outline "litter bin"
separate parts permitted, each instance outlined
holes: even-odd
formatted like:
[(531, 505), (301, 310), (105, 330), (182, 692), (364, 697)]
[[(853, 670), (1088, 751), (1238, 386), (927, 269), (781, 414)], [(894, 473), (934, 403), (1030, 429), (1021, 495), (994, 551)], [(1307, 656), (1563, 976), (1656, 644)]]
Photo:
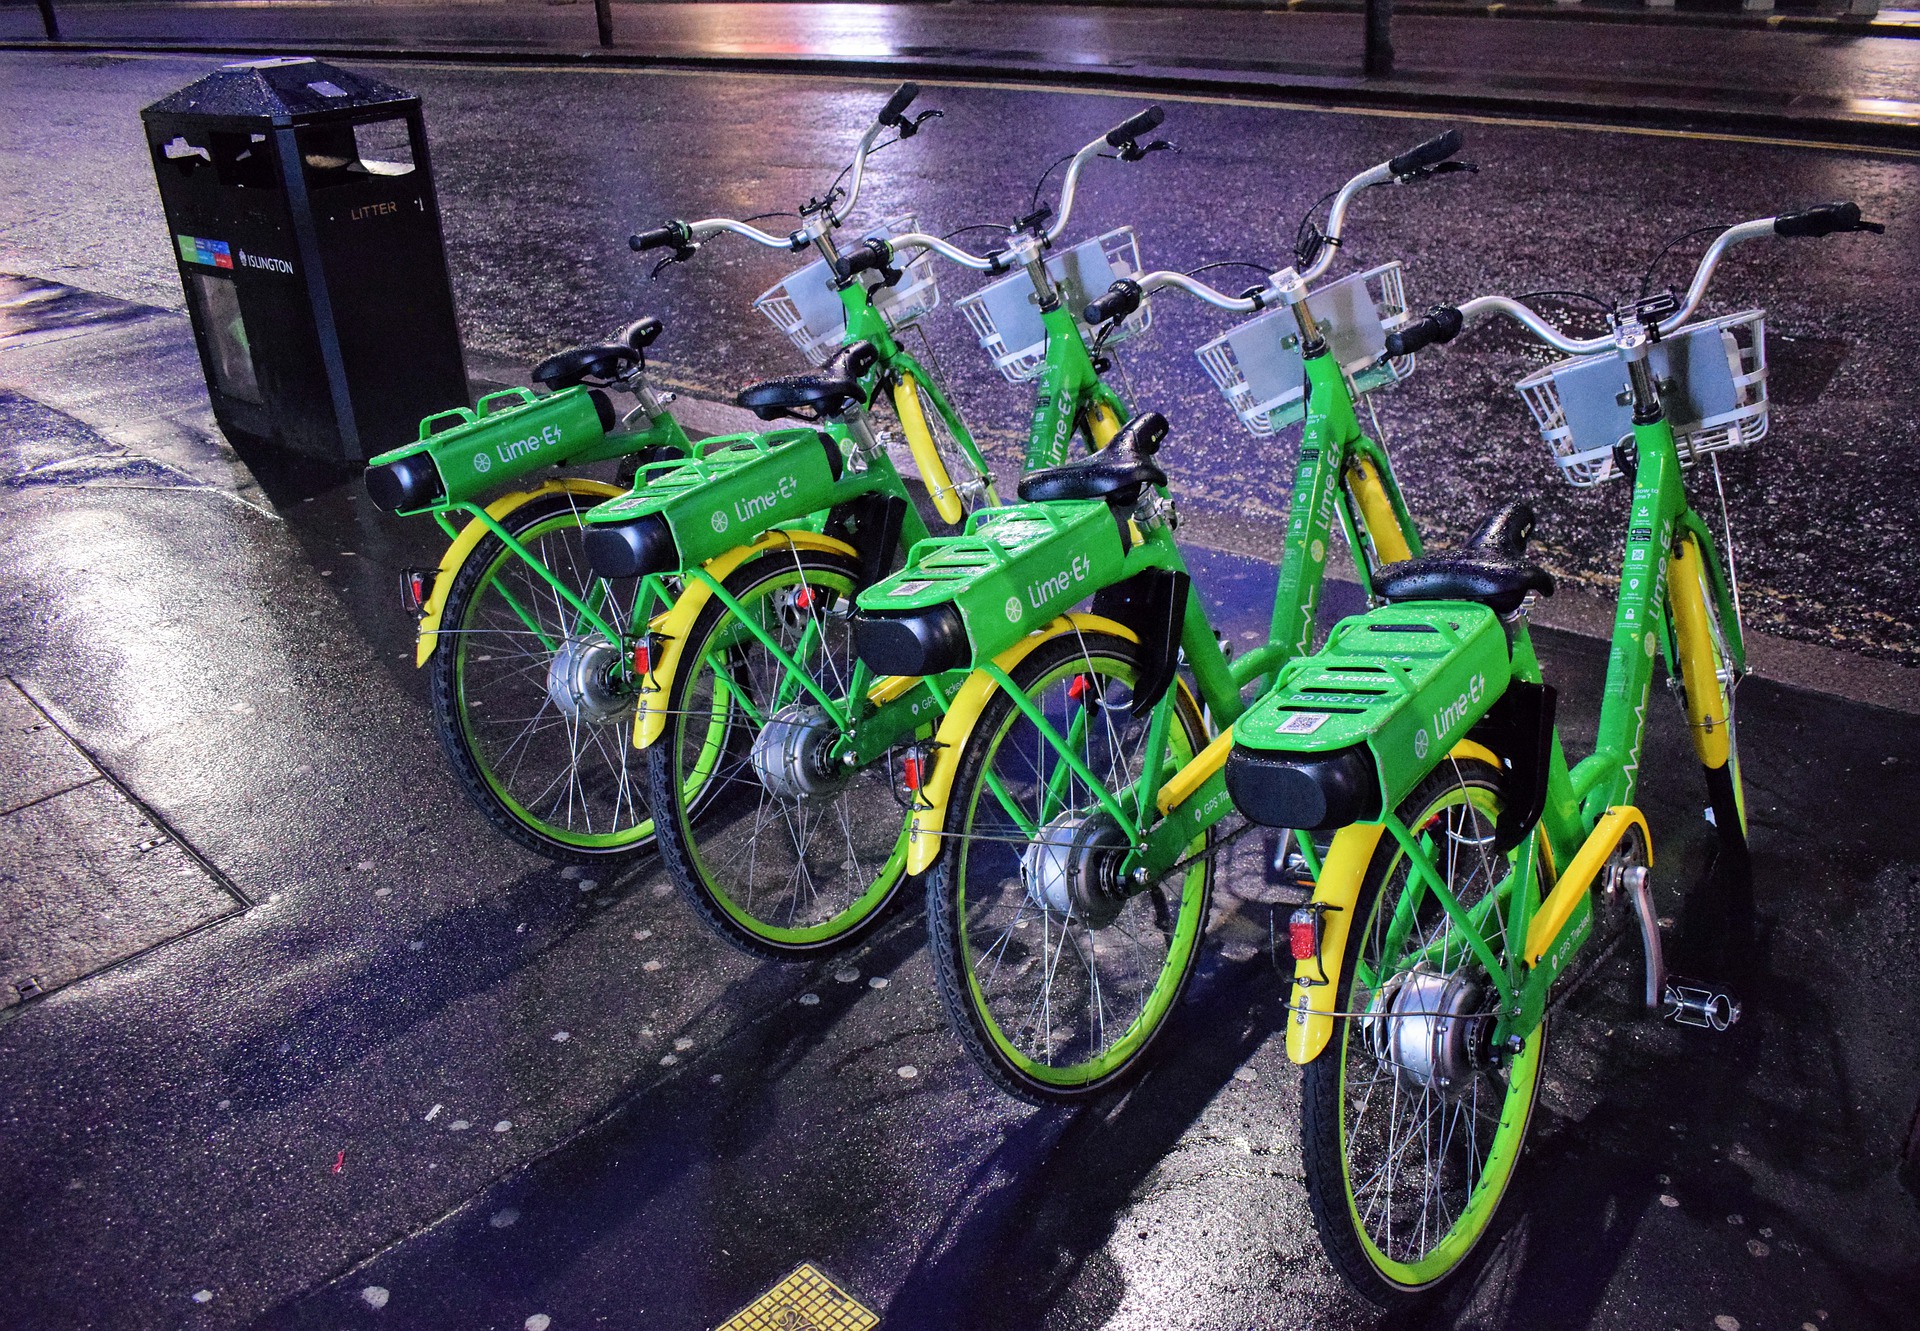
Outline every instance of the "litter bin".
[(409, 93), (309, 58), (272, 58), (229, 65), (143, 110), (142, 116), (216, 418), (233, 442), (267, 441), (312, 458), (357, 462), (414, 439), (420, 419), (470, 401), (419, 99)]

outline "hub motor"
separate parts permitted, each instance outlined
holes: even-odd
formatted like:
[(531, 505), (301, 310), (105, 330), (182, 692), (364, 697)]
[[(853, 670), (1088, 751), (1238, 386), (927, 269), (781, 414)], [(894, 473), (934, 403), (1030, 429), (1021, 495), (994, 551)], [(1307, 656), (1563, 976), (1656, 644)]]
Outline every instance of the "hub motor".
[(1473, 1072), (1488, 1065), (1493, 1017), (1482, 1010), (1482, 986), (1459, 971), (1448, 974), (1418, 969), (1391, 979), (1374, 997), (1362, 1026), (1376, 1061), (1394, 1068), (1403, 1085), (1412, 1090), (1432, 1090), (1445, 1095), (1466, 1090)]
[(622, 659), (618, 650), (603, 638), (568, 638), (562, 643), (549, 663), (546, 690), (551, 701), (562, 714), (575, 721), (596, 722), (610, 721), (632, 711), (635, 697), (618, 686), (616, 668)]
[(825, 798), (838, 793), (854, 775), (854, 769), (833, 760), (833, 749), (841, 731), (818, 705), (809, 703), (791, 703), (775, 713), (752, 743), (751, 763), (762, 786), (778, 798), (795, 801)]
[(1129, 848), (1124, 832), (1102, 811), (1063, 814), (1044, 826), (1022, 854), (1021, 875), (1028, 897), (1036, 905), (1096, 929), (1107, 926), (1117, 916), (1127, 897), (1119, 888), (1119, 862)]

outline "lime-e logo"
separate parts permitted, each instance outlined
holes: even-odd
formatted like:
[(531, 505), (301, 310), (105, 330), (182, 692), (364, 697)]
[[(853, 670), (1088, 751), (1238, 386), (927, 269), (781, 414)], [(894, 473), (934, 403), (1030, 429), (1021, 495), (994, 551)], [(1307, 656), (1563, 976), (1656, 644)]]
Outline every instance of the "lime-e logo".
[[(1436, 740), (1443, 740), (1452, 729), (1464, 720), (1470, 708), (1479, 702), (1485, 692), (1484, 674), (1476, 673), (1458, 697), (1435, 713), (1431, 719), (1431, 730)], [(1427, 740), (1427, 732), (1423, 729), (1415, 737), (1416, 758), (1426, 757), (1427, 748), (1423, 741)]]

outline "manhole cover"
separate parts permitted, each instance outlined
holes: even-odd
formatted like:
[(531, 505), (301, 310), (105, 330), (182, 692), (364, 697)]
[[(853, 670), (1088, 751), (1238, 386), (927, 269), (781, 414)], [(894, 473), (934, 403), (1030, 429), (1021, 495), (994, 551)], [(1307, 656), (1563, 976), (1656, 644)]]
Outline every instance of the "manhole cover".
[(870, 1331), (879, 1324), (879, 1317), (812, 1265), (804, 1263), (760, 1297), (720, 1325), (715, 1331)]

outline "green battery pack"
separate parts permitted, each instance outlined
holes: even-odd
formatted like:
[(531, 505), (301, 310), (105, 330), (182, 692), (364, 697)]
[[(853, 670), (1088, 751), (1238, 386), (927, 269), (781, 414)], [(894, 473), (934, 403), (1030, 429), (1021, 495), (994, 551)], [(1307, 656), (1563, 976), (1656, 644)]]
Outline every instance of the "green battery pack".
[(597, 389), (575, 386), (542, 397), (525, 388), (511, 388), (482, 397), (473, 409), (458, 408), (423, 419), (418, 440), (371, 459), (365, 482), (377, 506), (394, 512), (414, 512), (463, 502), (544, 466), (583, 464), (621, 456), (632, 446), (628, 436), (613, 433), (618, 419), (609, 398)]
[(631, 577), (694, 567), (781, 524), (794, 522), (831, 506), (844, 465), (839, 445), (828, 435), (810, 428), (791, 428), (758, 435), (727, 436), (705, 442), (701, 455), (666, 468), (643, 470), (634, 490), (588, 512), (587, 554), (597, 575), (609, 578)]
[(1226, 782), (1237, 808), (1252, 821), (1278, 827), (1320, 831), (1376, 819), (1397, 805), (1507, 689), (1511, 672), (1508, 642), (1496, 615), (1484, 605), (1460, 602), (1412, 602), (1384, 606), (1338, 623), (1320, 652), (1287, 665), (1269, 692), (1234, 724), (1234, 747), (1226, 766)]
[(920, 541), (904, 569), (860, 594), (855, 622), (856, 645), (862, 659), (878, 673), (909, 676), (932, 675), (990, 660), (1025, 635), (1122, 576), (1125, 553), (1115, 515), (1103, 499), (1020, 505), (975, 513), (964, 535)]

